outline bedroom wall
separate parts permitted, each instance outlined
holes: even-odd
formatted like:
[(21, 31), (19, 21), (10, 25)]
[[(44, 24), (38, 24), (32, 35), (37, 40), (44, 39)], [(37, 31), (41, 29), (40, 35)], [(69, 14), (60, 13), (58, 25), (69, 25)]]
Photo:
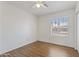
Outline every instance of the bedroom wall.
[(2, 30), (1, 32), (2, 27), (1, 29), (2, 25), (1, 27), (2, 23), (1, 25), (2, 21), (1, 20), (2, 19), (1, 15), (2, 17), (1, 12), (2, 14), (1, 10), (2, 4), (0, 4), (0, 49), (2, 48), (1, 42), (2, 44), (1, 40), (2, 42)]
[(75, 11), (77, 18), (76, 17), (77, 21), (77, 43), (76, 41), (77, 45), (76, 43), (78, 52), (79, 52), (79, 3), (78, 1), (76, 7)]
[[(74, 49), (75, 45), (75, 41), (76, 43), (75, 37), (76, 39), (75, 34), (75, 30), (76, 32), (75, 25), (76, 21), (75, 20), (75, 13), (74, 9), (69, 9), (71, 10), (65, 10), (60, 12), (54, 13), (49, 14), (45, 15), (39, 17), (39, 27), (38, 32), (39, 30), (38, 36), (38, 40), (41, 41), (52, 43), (66, 46), (71, 47), (73, 47)], [(68, 36), (50, 36), (50, 27), (49, 20), (54, 19), (62, 16), (68, 16), (69, 18), (69, 26), (68, 24), (69, 30), (68, 29), (69, 33)]]
[(0, 40), (0, 54), (4, 53), (11, 50), (18, 48), (22, 46), (36, 41), (37, 37), (37, 17), (34, 15), (30, 13), (24, 11), (20, 9), (10, 5), (5, 2), (0, 2), (0, 21), (3, 21), (1, 22), (0, 23), (0, 37), (1, 35)]

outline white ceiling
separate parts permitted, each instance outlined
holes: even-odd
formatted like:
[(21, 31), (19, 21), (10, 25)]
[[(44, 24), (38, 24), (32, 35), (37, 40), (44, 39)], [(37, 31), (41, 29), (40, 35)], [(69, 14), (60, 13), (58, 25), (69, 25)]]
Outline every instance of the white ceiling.
[(36, 1), (15, 1), (11, 2), (13, 1), (8, 1), (7, 3), (11, 4), (26, 11), (30, 12), (36, 15), (44, 15), (50, 13), (58, 12), (63, 10), (72, 9), (70, 8), (75, 8), (76, 4), (76, 2), (74, 1), (44, 1), (44, 3), (45, 3), (49, 6), (46, 8), (33, 8), (33, 6), (35, 2)]

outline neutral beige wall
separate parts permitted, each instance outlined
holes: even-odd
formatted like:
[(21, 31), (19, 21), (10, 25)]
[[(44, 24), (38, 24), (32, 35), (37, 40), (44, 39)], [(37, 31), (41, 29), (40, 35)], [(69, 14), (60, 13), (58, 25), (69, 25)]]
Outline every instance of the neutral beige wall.
[(76, 43), (78, 52), (79, 52), (79, 3), (78, 1), (76, 7), (75, 11), (77, 18), (76, 17), (77, 21), (77, 43), (76, 41), (77, 45)]
[[(0, 29), (2, 29), (0, 32), (0, 33), (2, 36), (2, 38), (0, 38), (0, 46), (1, 44), (0, 49), (0, 53), (3, 53), (11, 50), (14, 49), (18, 48), (22, 46), (36, 41), (37, 37), (36, 39), (37, 35), (37, 20), (36, 16), (33, 15), (20, 9), (10, 5), (6, 3), (2, 3), (2, 5), (0, 9), (1, 13), (0, 11), (1, 15), (0, 13), (0, 20), (2, 21), (2, 25), (0, 22), (0, 24), (2, 27), (3, 28), (0, 27)], [(1, 1), (0, 3), (1, 5)], [(2, 35), (1, 33), (2, 31)]]
[[(47, 14), (49, 15), (40, 16), (39, 19), (39, 28), (38, 39), (41, 41), (43, 41), (51, 43), (58, 44), (71, 47), (75, 47), (75, 16), (74, 9), (70, 9), (70, 10), (63, 11), (55, 13)], [(59, 17), (61, 17), (62, 16), (69, 16), (69, 32), (68, 36), (64, 37), (60, 36), (52, 36), (51, 38), (50, 33), (50, 28), (49, 30), (50, 27), (49, 20)]]
[[(1, 19), (3, 18), (1, 17), (2, 15), (1, 16), (2, 12), (1, 11), (2, 11), (1, 6), (2, 8), (2, 4), (0, 4), (0, 48), (2, 47), (1, 42), (2, 44), (1, 40), (2, 42), (2, 30), (1, 32), (2, 28), (1, 29), (2, 25), (1, 27), (2, 23), (1, 25), (2, 21)], [(0, 50), (1, 50), (2, 49), (0, 49)]]

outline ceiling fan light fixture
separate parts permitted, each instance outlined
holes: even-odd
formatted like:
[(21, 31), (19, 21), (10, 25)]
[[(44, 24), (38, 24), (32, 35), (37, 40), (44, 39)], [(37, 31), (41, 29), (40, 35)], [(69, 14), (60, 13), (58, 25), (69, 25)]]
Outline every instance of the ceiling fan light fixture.
[(33, 7), (36, 8), (34, 7), (38, 8), (42, 8), (41, 7), (45, 8), (49, 6), (42, 1), (36, 1), (36, 2)]
[(34, 5), (38, 8), (42, 7), (41, 6), (41, 5), (37, 3), (37, 4)]

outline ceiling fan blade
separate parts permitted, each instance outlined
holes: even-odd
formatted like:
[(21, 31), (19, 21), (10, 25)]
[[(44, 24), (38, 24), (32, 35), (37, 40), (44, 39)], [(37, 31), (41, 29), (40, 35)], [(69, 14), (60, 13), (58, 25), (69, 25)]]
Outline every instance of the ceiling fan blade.
[(49, 6), (46, 4), (41, 4), (41, 6), (46, 8), (47, 7)]

